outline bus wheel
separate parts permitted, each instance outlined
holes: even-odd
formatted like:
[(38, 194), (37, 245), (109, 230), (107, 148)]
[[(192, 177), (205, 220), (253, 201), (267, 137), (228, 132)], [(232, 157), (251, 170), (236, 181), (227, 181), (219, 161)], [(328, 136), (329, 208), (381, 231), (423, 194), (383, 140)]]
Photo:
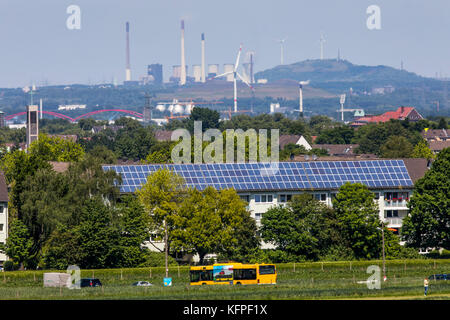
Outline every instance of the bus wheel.
[(202, 283), (202, 285), (206, 285), (206, 283)]
[(236, 285), (241, 285), (241, 283), (239, 282), (237, 282)]

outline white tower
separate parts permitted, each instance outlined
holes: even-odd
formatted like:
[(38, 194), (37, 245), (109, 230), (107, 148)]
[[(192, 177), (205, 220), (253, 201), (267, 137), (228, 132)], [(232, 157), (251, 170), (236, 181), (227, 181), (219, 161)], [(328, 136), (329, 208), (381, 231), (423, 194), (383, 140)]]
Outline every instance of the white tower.
[(186, 63), (185, 58), (184, 39), (184, 20), (181, 20), (181, 66), (180, 83), (178, 84), (183, 85), (187, 84), (186, 83)]
[(126, 22), (126, 73), (125, 80), (127, 81), (131, 81), (131, 76), (130, 59), (130, 53), (129, 34), (129, 22)]
[(205, 55), (205, 38), (204, 33), (202, 33), (201, 38), (201, 82), (204, 83), (206, 82), (206, 74)]
[(324, 47), (325, 39), (323, 34), (321, 34), (320, 41), (320, 59), (323, 60), (324, 58)]

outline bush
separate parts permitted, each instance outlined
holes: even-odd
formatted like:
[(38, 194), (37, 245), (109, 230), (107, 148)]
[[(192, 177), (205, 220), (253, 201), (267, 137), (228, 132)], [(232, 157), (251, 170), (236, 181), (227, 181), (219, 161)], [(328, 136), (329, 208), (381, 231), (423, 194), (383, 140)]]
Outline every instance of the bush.
[[(146, 253), (146, 261), (139, 267), (164, 267), (165, 265), (165, 253), (159, 252), (155, 252), (148, 250)], [(172, 257), (169, 254), (168, 261), (168, 265), (171, 266), (177, 266), (178, 264), (176, 260)]]
[(450, 257), (450, 250), (446, 250), (444, 249), (442, 250), (434, 250), (426, 255), (428, 257), (434, 259), (449, 259)]
[(5, 261), (3, 266), (5, 271), (15, 271), (19, 269), (19, 265), (10, 260), (6, 261)]

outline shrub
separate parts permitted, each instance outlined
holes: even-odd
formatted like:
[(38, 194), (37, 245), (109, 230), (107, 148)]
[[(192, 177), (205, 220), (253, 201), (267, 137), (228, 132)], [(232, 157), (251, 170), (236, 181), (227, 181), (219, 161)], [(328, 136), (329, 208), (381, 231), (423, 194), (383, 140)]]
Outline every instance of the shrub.
[[(146, 260), (142, 265), (141, 263), (141, 267), (164, 267), (165, 265), (165, 253), (159, 252), (154, 252), (150, 250), (146, 252)], [(169, 256), (168, 259), (168, 265), (171, 266), (177, 266), (178, 264), (176, 260), (173, 257)]]
[(15, 271), (19, 269), (19, 265), (10, 260), (6, 261), (5, 260), (3, 267), (4, 265), (4, 270), (7, 271)]

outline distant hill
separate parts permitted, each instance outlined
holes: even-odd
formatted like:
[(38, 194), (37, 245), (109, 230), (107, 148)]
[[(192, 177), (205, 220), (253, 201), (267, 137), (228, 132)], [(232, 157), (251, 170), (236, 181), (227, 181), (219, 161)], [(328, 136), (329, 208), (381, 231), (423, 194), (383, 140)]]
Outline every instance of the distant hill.
[(346, 60), (329, 59), (325, 60), (308, 60), (288, 65), (281, 65), (255, 74), (255, 79), (266, 79), (270, 82), (285, 79), (289, 79), (298, 81), (311, 79), (311, 86), (317, 87), (333, 91), (338, 91), (347, 90), (351, 87), (357, 90), (370, 90), (377, 87), (381, 87), (390, 85), (397, 88), (426, 86), (431, 87), (439, 86), (441, 81), (420, 76), (414, 73), (385, 66), (372, 66), (356, 65)]

